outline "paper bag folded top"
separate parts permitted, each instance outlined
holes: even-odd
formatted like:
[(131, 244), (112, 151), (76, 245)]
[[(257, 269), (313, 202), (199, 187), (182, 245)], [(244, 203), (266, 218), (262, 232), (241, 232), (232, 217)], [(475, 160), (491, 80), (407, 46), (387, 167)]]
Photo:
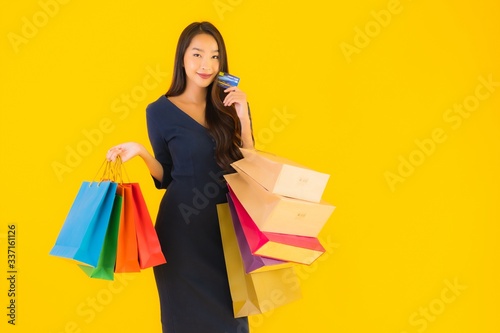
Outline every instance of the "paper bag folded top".
[(326, 174), (315, 171), (300, 165), (288, 159), (263, 152), (249, 149), (240, 148), (244, 158), (233, 163), (232, 165), (237, 167), (248, 175), (270, 192), (281, 195), (293, 198), (315, 202), (320, 202), (322, 196), (330, 176)]
[(323, 201), (318, 203), (290, 198), (275, 194), (269, 192), (250, 177), (234, 166), (238, 173), (229, 174), (224, 176), (229, 185), (245, 209), (261, 231), (296, 235), (303, 236), (317, 237), (319, 233), (333, 212), (336, 207)]

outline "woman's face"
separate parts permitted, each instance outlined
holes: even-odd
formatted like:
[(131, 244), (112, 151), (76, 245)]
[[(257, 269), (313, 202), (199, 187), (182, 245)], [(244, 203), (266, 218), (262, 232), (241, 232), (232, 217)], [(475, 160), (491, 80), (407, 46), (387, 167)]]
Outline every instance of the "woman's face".
[(219, 54), (217, 42), (210, 34), (198, 34), (193, 38), (184, 55), (184, 67), (186, 74), (188, 84), (194, 84), (200, 87), (206, 88), (215, 78), (219, 71)]

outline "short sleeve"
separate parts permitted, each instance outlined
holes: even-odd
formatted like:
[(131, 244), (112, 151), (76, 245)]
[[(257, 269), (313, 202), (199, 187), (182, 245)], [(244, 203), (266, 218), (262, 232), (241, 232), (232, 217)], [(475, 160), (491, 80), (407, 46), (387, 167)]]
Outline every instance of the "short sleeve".
[(155, 116), (155, 112), (148, 106), (146, 111), (147, 125), (148, 134), (149, 138), (155, 157), (163, 167), (163, 179), (160, 181), (153, 177), (154, 183), (157, 189), (166, 189), (172, 180), (171, 172), (173, 163), (171, 155), (168, 147), (168, 143), (161, 132), (158, 127), (158, 120)]

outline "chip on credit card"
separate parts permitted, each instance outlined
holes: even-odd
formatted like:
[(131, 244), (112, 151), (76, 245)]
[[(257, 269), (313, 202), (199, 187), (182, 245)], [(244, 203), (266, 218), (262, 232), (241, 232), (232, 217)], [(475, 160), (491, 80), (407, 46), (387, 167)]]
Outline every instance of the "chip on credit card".
[(219, 72), (218, 76), (217, 77), (217, 84), (221, 87), (225, 89), (226, 89), (233, 86), (237, 86), (240, 80), (241, 79), (233, 75), (229, 74), (225, 72)]

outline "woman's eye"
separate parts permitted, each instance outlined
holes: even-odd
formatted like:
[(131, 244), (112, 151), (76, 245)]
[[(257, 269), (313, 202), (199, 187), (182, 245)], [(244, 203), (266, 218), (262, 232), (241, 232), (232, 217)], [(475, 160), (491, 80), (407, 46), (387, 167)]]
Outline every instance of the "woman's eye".
[(201, 57), (201, 55), (199, 54), (193, 54), (194, 57)]
[(217, 55), (215, 55), (211, 58), (215, 59), (219, 59), (219, 56)]

